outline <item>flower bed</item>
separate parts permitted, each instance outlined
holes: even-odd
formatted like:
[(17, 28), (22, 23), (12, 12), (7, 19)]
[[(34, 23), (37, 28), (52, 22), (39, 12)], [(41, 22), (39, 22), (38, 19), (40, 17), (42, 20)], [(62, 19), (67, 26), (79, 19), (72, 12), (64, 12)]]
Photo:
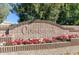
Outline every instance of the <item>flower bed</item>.
[(1, 42), (0, 46), (1, 45), (2, 46), (10, 46), (13, 45), (11, 46), (16, 45), (20, 45), (33, 44), (40, 44), (47, 43), (51, 43), (55, 42), (55, 39), (52, 39), (44, 38), (42, 39), (25, 39), (27, 40), (22, 39), (10, 40)]
[(72, 38), (77, 38), (79, 36), (75, 34), (70, 34), (72, 35), (61, 35), (56, 37), (48, 38), (36, 39), (38, 38), (29, 39), (23, 40), (25, 39), (20, 39), (10, 40), (12, 39), (8, 40), (1, 41), (0, 45), (3, 46), (10, 46), (13, 45), (11, 46), (16, 45), (22, 45), (33, 44), (37, 44), (50, 43), (57, 42), (55, 41), (60, 40), (60, 42), (65, 41), (71, 41)]

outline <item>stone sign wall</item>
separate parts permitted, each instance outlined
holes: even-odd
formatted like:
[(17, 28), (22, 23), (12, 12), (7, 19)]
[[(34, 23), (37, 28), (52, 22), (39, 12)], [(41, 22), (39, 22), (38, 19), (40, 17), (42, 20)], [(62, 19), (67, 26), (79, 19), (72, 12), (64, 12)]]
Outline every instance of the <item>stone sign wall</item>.
[(47, 38), (45, 37), (49, 38), (53, 38), (51, 37), (56, 36), (62, 34), (67, 34), (70, 32), (68, 30), (64, 30), (64, 28), (60, 26), (58, 26), (58, 25), (51, 22), (46, 21), (44, 20), (45, 21), (41, 20), (36, 20), (31, 23), (30, 24), (28, 23), (21, 24), (19, 27), (19, 25), (14, 28), (10, 31), (11, 35), (12, 33), (14, 37), (15, 35), (15, 38), (27, 39), (30, 38)]

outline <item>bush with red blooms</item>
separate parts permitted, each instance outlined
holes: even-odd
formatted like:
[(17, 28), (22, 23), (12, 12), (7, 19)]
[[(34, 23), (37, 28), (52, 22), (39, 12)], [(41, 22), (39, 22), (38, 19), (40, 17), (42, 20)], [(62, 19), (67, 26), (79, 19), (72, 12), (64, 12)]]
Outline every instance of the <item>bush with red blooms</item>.
[(43, 38), (38, 41), (41, 43), (51, 43), (56, 41), (56, 40), (53, 36), (50, 40), (50, 38)]
[(72, 34), (67, 36), (69, 36), (69, 38), (75, 38), (79, 36), (76, 34)]
[(24, 40), (17, 39), (15, 40), (10, 40), (6, 42), (6, 45), (18, 45), (22, 44), (22, 41)]
[(51, 43), (56, 39), (52, 40), (54, 39), (42, 38), (44, 39), (36, 39), (24, 40), (22, 39), (10, 40), (6, 42), (6, 45), (18, 45), (25, 44), (23, 45), (28, 44), (33, 44), (46, 43)]
[(31, 44), (33, 43), (29, 40), (24, 40), (23, 39), (22, 44)]
[(61, 36), (57, 36), (56, 39), (64, 41), (62, 40), (66, 40), (70, 38), (66, 35), (59, 35)]
[(52, 37), (52, 42), (56, 42), (56, 37)]
[(64, 41), (68, 41), (67, 40), (71, 41), (72, 38), (75, 38), (79, 36), (76, 34), (70, 34), (68, 35), (61, 35), (56, 37), (56, 39)]
[(51, 43), (55, 40), (53, 38), (51, 39), (47, 38), (43, 38), (43, 42), (46, 43)]
[(10, 40), (6, 42), (6, 45), (18, 45), (25, 44), (23, 45), (28, 44), (39, 44), (41, 42), (37, 39), (35, 39), (27, 40), (29, 39), (25, 40), (21, 39), (18, 39), (14, 40)]
[(53, 41), (51, 39), (47, 38), (43, 38), (43, 42), (46, 43), (51, 43)]
[(29, 41), (33, 44), (39, 44), (40, 43), (39, 39), (32, 39)]

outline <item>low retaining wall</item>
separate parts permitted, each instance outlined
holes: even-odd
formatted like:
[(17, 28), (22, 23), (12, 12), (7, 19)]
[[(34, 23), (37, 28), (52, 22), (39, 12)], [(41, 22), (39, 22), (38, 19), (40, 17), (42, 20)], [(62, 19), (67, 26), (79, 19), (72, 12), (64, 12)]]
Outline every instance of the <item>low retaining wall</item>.
[(12, 40), (12, 38), (10, 37), (0, 37), (0, 42), (6, 41), (6, 42), (10, 40)]
[(54, 42), (56, 43), (51, 43), (39, 44), (34, 44), (22, 45), (9, 46), (0, 46), (0, 53), (12, 52), (23, 51), (38, 50), (41, 49), (50, 49), (62, 47), (73, 46), (79, 45), (79, 42), (72, 42), (74, 43), (70, 42)]

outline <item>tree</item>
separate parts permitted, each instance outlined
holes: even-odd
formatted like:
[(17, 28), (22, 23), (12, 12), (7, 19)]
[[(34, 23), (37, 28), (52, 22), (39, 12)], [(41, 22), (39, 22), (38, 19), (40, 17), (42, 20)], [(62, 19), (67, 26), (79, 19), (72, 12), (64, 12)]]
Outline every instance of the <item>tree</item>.
[(39, 4), (38, 2), (38, 4), (32, 3), (26, 3), (28, 4), (22, 3), (24, 4), (17, 4), (17, 5), (14, 9), (17, 13), (17, 14), (20, 18), (19, 22), (30, 20), (36, 19), (45, 20), (50, 20), (56, 22), (57, 18), (58, 20), (58, 16), (60, 9), (59, 11), (60, 5), (61, 4), (54, 4), (48, 3), (50, 4), (46, 3)]
[(17, 14), (20, 18), (19, 22), (30, 20), (38, 19), (43, 20), (49, 20), (62, 25), (79, 25), (79, 15), (78, 17), (79, 13), (79, 4), (75, 3), (74, 4), (72, 3), (61, 3), (63, 4), (59, 3), (60, 4), (56, 3), (36, 3), (38, 4), (34, 3), (26, 3), (28, 4), (24, 3), (22, 4), (17, 4), (15, 8), (14, 9), (17, 13)]
[(77, 4), (73, 3), (75, 4), (68, 3), (70, 4), (67, 3), (62, 5), (61, 4), (61, 9), (59, 15), (59, 17), (57, 21), (58, 24), (67, 25), (78, 25), (79, 23), (79, 4)]
[(9, 10), (9, 5), (5, 3), (6, 4), (0, 3), (0, 24), (4, 19), (5, 21), (5, 19), (9, 13), (10, 9)]

